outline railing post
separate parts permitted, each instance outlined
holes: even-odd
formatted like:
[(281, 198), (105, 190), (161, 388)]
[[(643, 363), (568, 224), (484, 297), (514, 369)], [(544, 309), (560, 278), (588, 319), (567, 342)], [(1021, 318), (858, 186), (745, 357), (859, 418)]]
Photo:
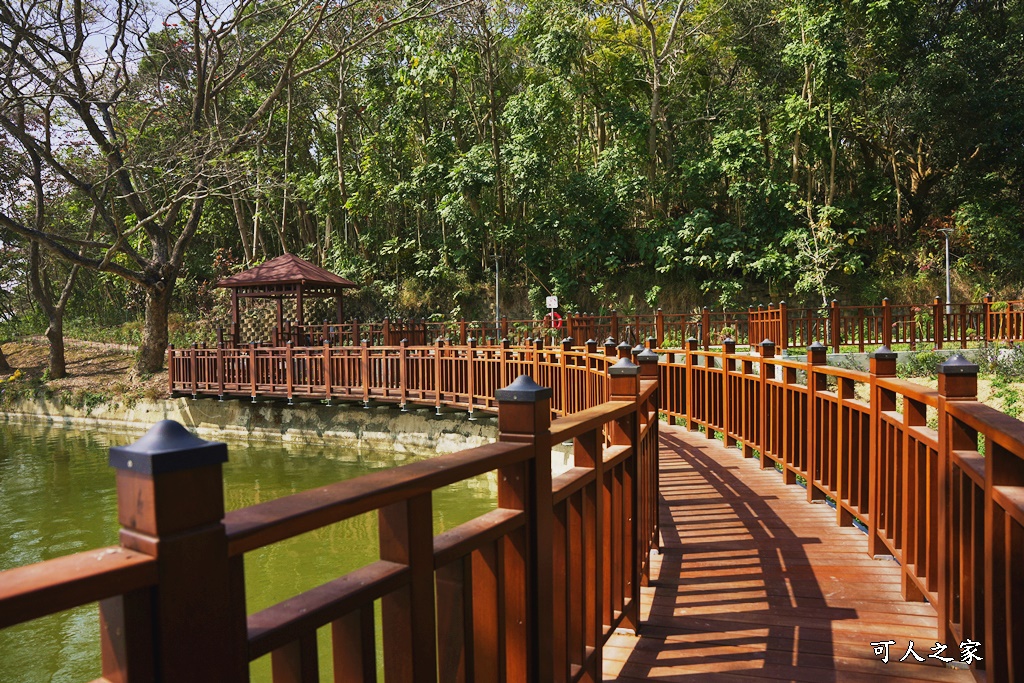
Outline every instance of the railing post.
[(222, 520), (224, 516), (222, 465), (228, 458), (225, 444), (200, 440), (175, 421), (163, 420), (132, 445), (109, 448), (109, 465), (117, 470), (117, 491), (121, 546), (156, 557), (159, 580), (145, 600), (131, 594), (104, 600), (100, 603), (103, 674), (107, 680), (128, 680), (128, 672), (138, 665), (143, 672), (152, 667), (152, 674), (140, 676), (138, 680), (217, 682), (248, 681), (246, 614), (240, 587), (242, 564), (229, 561), (226, 535)]
[(698, 347), (698, 340), (692, 337), (686, 340), (684, 352), (685, 356), (685, 394), (686, 426), (689, 431), (696, 431), (697, 427), (693, 418), (694, 394), (695, 366), (693, 353), (694, 354)]
[(249, 343), (249, 369), (250, 379), (251, 399), (252, 403), (256, 403), (257, 389), (256, 360), (256, 344), (254, 341)]
[(613, 357), (617, 355), (617, 343), (613, 337), (608, 337), (603, 344), (604, 350), (605, 355), (609, 357)]
[(660, 348), (662, 346), (664, 338), (664, 315), (660, 307), (656, 310), (655, 331), (656, 346)]
[[(885, 494), (881, 486), (883, 481), (881, 443), (882, 439), (882, 412), (896, 412), (896, 392), (878, 386), (878, 377), (896, 377), (897, 355), (886, 346), (882, 346), (869, 354), (869, 399), (870, 405), (869, 480), (869, 522), (868, 526), (869, 544), (868, 554), (873, 557), (886, 554), (884, 545), (881, 540), (878, 530), (883, 508), (881, 496)], [(887, 299), (883, 299), (883, 305), (888, 309)]]
[(285, 347), (285, 362), (286, 392), (287, 398), (289, 406), (293, 404), (293, 388), (294, 378), (293, 359), (294, 361), (293, 349), (294, 345), (293, 340), (287, 340)]
[[(769, 440), (768, 434), (769, 424), (768, 418), (770, 393), (768, 389), (768, 379), (775, 379), (775, 366), (763, 362), (775, 358), (775, 342), (765, 338), (759, 345), (761, 361), (760, 366), (760, 384), (761, 408), (759, 417), (760, 423), (760, 441), (759, 445), (760, 455), (760, 469), (767, 469), (769, 459), (766, 452)], [(773, 418), (777, 418), (775, 409), (771, 410)]]
[[(968, 362), (961, 354), (955, 354), (939, 366), (937, 411), (938, 421), (938, 547), (937, 551), (939, 600), (936, 608), (940, 636), (947, 642), (956, 642), (949, 628), (953, 594), (969, 588), (949, 586), (948, 567), (950, 555), (961, 551), (950, 543), (950, 536), (960, 530), (953, 528), (952, 511), (950, 504), (953, 493), (952, 470), (952, 450), (978, 450), (977, 433), (969, 433), (959, 425), (954, 426), (947, 412), (947, 404), (952, 401), (977, 401), (978, 365)], [(963, 637), (984, 640), (988, 662), (1006, 661), (1006, 652), (998, 653), (999, 640), (998, 634), (1006, 631), (992, 631), (993, 588), (992, 579), (993, 566), (997, 561), (992, 550), (992, 485), (1009, 483), (1005, 481), (993, 481), (993, 475), (1002, 463), (1000, 448), (990, 441), (986, 443), (985, 466), (984, 522), (985, 566), (984, 577), (973, 576), (973, 581), (984, 581), (986, 638), (982, 639), (977, 633), (963, 633)], [(997, 609), (1002, 610), (1004, 605), (999, 604)], [(1013, 483), (1024, 484), (1022, 480)], [(994, 446), (993, 452), (987, 451)]]
[(467, 347), (465, 351), (466, 357), (466, 362), (468, 405), (469, 419), (473, 420), (474, 407), (475, 383), (474, 369), (475, 353), (477, 346), (477, 340), (471, 336), (467, 341)]
[(617, 357), (620, 359), (626, 358), (629, 359), (632, 353), (632, 348), (627, 341), (623, 340), (618, 344), (616, 348), (617, 352)]
[(986, 347), (994, 340), (991, 332), (992, 314), (991, 308), (993, 299), (992, 295), (987, 293), (984, 296), (982, 301), (983, 305), (983, 310), (982, 323), (984, 327), (983, 341)]
[(497, 391), (499, 441), (533, 445), (534, 454), (529, 460), (501, 468), (498, 473), (498, 508), (527, 511), (526, 538), (515, 534), (505, 546), (504, 569), (506, 590), (517, 591), (520, 583), (526, 583), (526, 600), (505, 600), (505, 661), (503, 667), (509, 681), (538, 681), (546, 683), (554, 680), (554, 604), (552, 583), (554, 579), (552, 527), (554, 523), (552, 492), (550, 426), (552, 389), (540, 386), (528, 376), (520, 375), (513, 383)]
[(400, 364), (399, 371), (400, 395), (400, 408), (402, 412), (407, 412), (408, 380), (408, 371), (407, 367), (408, 363), (408, 340), (404, 338), (400, 342), (399, 360)]
[(324, 379), (325, 389), (325, 398), (329, 406), (332, 398), (333, 382), (331, 356), (331, 342), (329, 337), (325, 337), (323, 341), (323, 357), (322, 355), (323, 370), (322, 375)]
[[(650, 402), (641, 409), (648, 414), (652, 423), (648, 428), (654, 430), (649, 443), (653, 445), (649, 453), (650, 461), (645, 468), (643, 459), (638, 459), (636, 480), (635, 515), (639, 531), (637, 535), (638, 559), (640, 566), (639, 581), (635, 582), (636, 588), (636, 599), (639, 599), (639, 587), (648, 585), (650, 565), (649, 558), (650, 550), (657, 549), (660, 536), (658, 502), (660, 462), (658, 443), (659, 413), (662, 388), (660, 384), (651, 396)], [(660, 381), (659, 354), (648, 347), (636, 357), (640, 368), (640, 380)]]
[(365, 338), (360, 340), (360, 355), (361, 377), (362, 384), (364, 409), (368, 409), (370, 400), (370, 375), (369, 352), (369, 340)]
[(932, 309), (933, 315), (934, 335), (935, 337), (934, 348), (942, 350), (943, 346), (945, 333), (944, 328), (944, 310), (941, 298), (937, 295), (933, 301)]
[(467, 332), (467, 322), (463, 317), (459, 322), (459, 340), (460, 345), (466, 345), (468, 337)]
[(840, 353), (840, 324), (841, 316), (838, 301), (834, 298), (830, 303), (830, 326), (832, 353)]
[[(570, 388), (569, 374), (567, 369), (568, 363), (568, 355), (571, 351), (575, 340), (571, 337), (566, 337), (561, 342), (561, 351), (559, 358), (561, 405), (559, 407), (563, 416), (570, 414), (574, 402), (571, 397), (573, 393)], [(578, 401), (578, 405), (583, 405), (583, 401)]]
[(194, 400), (197, 396), (198, 382), (198, 368), (197, 359), (198, 347), (196, 343), (193, 343), (189, 351), (190, 359), (191, 383), (191, 393)]
[(225, 371), (224, 358), (224, 346), (223, 341), (217, 343), (216, 356), (216, 369), (218, 388), (218, 397), (222, 402), (224, 398)]
[[(599, 402), (600, 398), (595, 395), (593, 371), (594, 363), (592, 356), (597, 354), (598, 342), (592, 338), (585, 342), (586, 357), (583, 359), (585, 368), (584, 379), (585, 393), (583, 403), (581, 407), (585, 409), (591, 407)], [(594, 400), (592, 404), (592, 396)]]
[(702, 317), (702, 346), (704, 350), (709, 350), (711, 337), (710, 322), (710, 312), (708, 307), (704, 306), (701, 313)]
[[(604, 470), (598, 480), (605, 526), (601, 535), (605, 540), (603, 550), (598, 543), (602, 556), (596, 566), (604, 568), (599, 582), (601, 606), (597, 611), (605, 624), (611, 623), (612, 611), (618, 609), (616, 597), (620, 600), (623, 610), (622, 628), (636, 631), (639, 624), (639, 592), (642, 574), (638, 546), (637, 510), (638, 492), (636, 487), (640, 454), (639, 432), (641, 423), (641, 407), (638, 402), (641, 368), (625, 356), (608, 369), (611, 401), (631, 401), (636, 408), (629, 415), (609, 423), (609, 438), (611, 445), (631, 446), (633, 453), (623, 471), (622, 492), (624, 499), (621, 504), (615, 504), (615, 474), (613, 470)], [(625, 573), (621, 596), (617, 595), (620, 587), (612, 585), (618, 572), (611, 564), (624, 556), (628, 559), (620, 570)], [(603, 637), (598, 633), (598, 651), (596, 661), (602, 662), (600, 647)], [(614, 525), (624, 524), (624, 533), (618, 534)], [(618, 510), (626, 519), (615, 519), (613, 513)]]
[(827, 376), (816, 371), (815, 367), (827, 365), (827, 347), (816, 341), (807, 347), (807, 417), (806, 422), (808, 431), (807, 436), (808, 471), (807, 480), (807, 501), (825, 500), (825, 494), (816, 486), (815, 482), (820, 476), (817, 466), (819, 459), (823, 457), (818, 446), (817, 431), (817, 409), (816, 405), (818, 392), (827, 391)]
[(734, 355), (736, 351), (736, 343), (733, 338), (729, 337), (722, 341), (721, 359), (722, 367), (722, 429), (723, 445), (727, 448), (736, 444), (734, 439), (730, 444), (730, 413), (732, 400), (730, 382), (730, 373), (735, 370), (736, 359), (729, 357)]
[(788, 308), (787, 304), (784, 300), (779, 302), (779, 332), (778, 336), (782, 351), (788, 350), (789, 342)]
[(886, 349), (891, 348), (892, 342), (892, 311), (889, 298), (882, 298), (882, 344)]
[(389, 317), (384, 317), (382, 324), (382, 336), (381, 345), (386, 346), (391, 346), (391, 325)]
[(441, 415), (443, 370), (442, 355), (445, 341), (442, 337), (438, 337), (435, 341), (434, 356), (435, 364), (435, 413)]
[(962, 302), (959, 306), (959, 325), (960, 347), (962, 350), (967, 348), (967, 332), (966, 334), (967, 326), (967, 304)]
[(167, 354), (168, 362), (167, 360), (168, 374), (168, 390), (169, 394), (173, 395), (174, 391), (175, 372), (174, 363), (175, 357), (173, 344), (169, 344), (167, 350)]
[(539, 380), (541, 375), (541, 358), (544, 346), (544, 340), (542, 337), (538, 337), (532, 340), (531, 346), (533, 350), (532, 361), (532, 370), (535, 381)]

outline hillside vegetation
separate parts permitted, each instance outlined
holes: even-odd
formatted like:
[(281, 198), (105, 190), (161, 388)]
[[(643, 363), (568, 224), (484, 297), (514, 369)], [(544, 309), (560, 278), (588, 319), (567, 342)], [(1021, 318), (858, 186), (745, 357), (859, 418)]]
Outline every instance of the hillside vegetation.
[(225, 299), (212, 286), (218, 278), (286, 251), (299, 254), (357, 282), (346, 311), (362, 319), (401, 316), (492, 317), (496, 268), (503, 314), (535, 316), (549, 292), (574, 311), (740, 307), (764, 301), (924, 302), (943, 291), (945, 234), (949, 235), (956, 301), (1020, 297), (1024, 276), (1024, 1), (970, 2), (776, 0), (443, 2), (420, 0), (302, 3), (261, 0), (150, 6), (140, 0), (108, 0), (76, 14), (72, 5), (35, 3), (0, 12), (0, 317), (3, 338), (43, 332), (57, 345), (66, 325), (81, 330), (135, 325), (139, 371), (158, 371), (174, 321), (205, 326), (225, 316)]

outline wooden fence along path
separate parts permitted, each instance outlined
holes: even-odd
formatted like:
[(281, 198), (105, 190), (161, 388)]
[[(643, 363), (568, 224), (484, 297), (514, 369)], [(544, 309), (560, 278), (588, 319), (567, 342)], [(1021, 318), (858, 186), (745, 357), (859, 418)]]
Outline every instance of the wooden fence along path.
[[(774, 469), (762, 470), (757, 461), (683, 426), (663, 426), (661, 436), (662, 553), (653, 558), (650, 585), (642, 589), (642, 638), (616, 634), (605, 647), (605, 677), (622, 683), (683, 680), (752, 683), (759, 681), (972, 681), (971, 672), (943, 669), (943, 662), (930, 657), (938, 639), (936, 610), (929, 604), (902, 600), (900, 566), (893, 560), (873, 560), (868, 554), (868, 537), (855, 527), (836, 528), (834, 509), (825, 504), (808, 505), (803, 488), (787, 485)], [(875, 654), (871, 643), (891, 641), (887, 663)], [(941, 656), (960, 659), (956, 642)], [(923, 662), (906, 655), (911, 642)]]
[[(661, 537), (669, 551), (709, 552), (707, 559), (674, 575), (669, 556), (662, 558), (646, 624), (652, 625), (666, 590), (731, 601), (719, 580), (738, 568), (718, 558), (698, 522), (700, 502), (687, 506), (679, 489), (662, 489), (664, 527), (658, 532), (656, 505), (659, 493), (658, 411), (680, 426), (661, 442), (661, 477), (676, 487), (683, 453), (718, 435), (732, 458), (746, 471), (778, 469), (780, 485), (811, 501), (832, 500), (838, 538), (851, 536), (855, 520), (867, 530), (862, 561), (848, 560), (868, 577), (871, 556), (892, 556), (878, 585), (913, 606), (892, 613), (922, 616), (918, 654), (928, 656), (934, 643), (945, 643), (958, 660), (977, 642), (975, 669), (993, 683), (1024, 677), (1024, 430), (1021, 423), (976, 401), (977, 367), (956, 356), (943, 365), (937, 391), (895, 378), (895, 354), (883, 347), (872, 354), (868, 373), (826, 366), (826, 347), (812, 343), (804, 360), (777, 358), (772, 342), (740, 355), (731, 341), (712, 353), (693, 339), (674, 349), (564, 341), (559, 348), (463, 345), (171, 349), (170, 390), (185, 395), (338, 399), (498, 410), (500, 442), (223, 514), (219, 468), (223, 446), (154, 435), (111, 454), (118, 473), (122, 546), (0, 573), (0, 627), (100, 599), (106, 680), (172, 680), (244, 681), (247, 660), (272, 652), (275, 681), (316, 681), (315, 629), (331, 625), (337, 680), (376, 680), (374, 600), (382, 600), (383, 671), (387, 681), (567, 681), (600, 679), (603, 660), (609, 673), (635, 678), (656, 660), (688, 665), (692, 643), (664, 632), (639, 621), (640, 590), (648, 575), (648, 551)], [(243, 553), (373, 509), (379, 513), (380, 561), (257, 614), (245, 615)], [(439, 536), (432, 536), (430, 491), (487, 470), (499, 472), (498, 510)], [(744, 547), (765, 576), (797, 564), (792, 548), (779, 546), (773, 563), (765, 553), (780, 536), (798, 535), (822, 507), (768, 524), (774, 491), (745, 503), (747, 529), (761, 528)], [(820, 634), (791, 640), (793, 661), (841, 671), (849, 639)], [(696, 486), (718, 513), (725, 507), (741, 508), (742, 476)], [(688, 633), (735, 629), (671, 599), (673, 625)], [(840, 624), (862, 605), (832, 602), (824, 592), (807, 617), (807, 624)], [(572, 439), (576, 467), (551, 480), (549, 445)], [(642, 636), (629, 653), (613, 629), (639, 626)], [(831, 566), (826, 553), (801, 571), (823, 581)], [(911, 630), (894, 630), (892, 657), (903, 657)], [(766, 658), (763, 671), (750, 670), (747, 677), (783, 676)], [(657, 674), (674, 681), (691, 675), (669, 665)], [(793, 626), (771, 612), (760, 627)], [(708, 459), (691, 457), (688, 467), (712, 470)]]
[(913, 351), (919, 346), (965, 348), (969, 345), (1024, 342), (1024, 301), (995, 301), (988, 295), (980, 302), (945, 305), (938, 297), (925, 304), (893, 305), (885, 298), (878, 306), (845, 306), (834, 300), (823, 308), (789, 308), (785, 302), (749, 308), (745, 311), (711, 311), (707, 307), (691, 313), (671, 313), (660, 310), (647, 314), (621, 314), (614, 311), (601, 315), (566, 313), (556, 329), (551, 318), (513, 320), (503, 317), (496, 321), (433, 321), (400, 319), (371, 322), (355, 320), (343, 323), (300, 324), (285, 322), (282, 329), (271, 328), (268, 340), (244, 339), (239, 327), (218, 330), (217, 343), (228, 348), (244, 347), (254, 343), (259, 347), (283, 347), (290, 341), (294, 347), (323, 345), (344, 346), (398, 347), (404, 340), (409, 346), (427, 346), (439, 339), (464, 347), (473, 340), (493, 345), (506, 338), (517, 345), (531, 344), (536, 338), (613, 339), (635, 344), (652, 337), (658, 347), (680, 346), (686, 338), (696, 338), (706, 351), (728, 337), (742, 344), (756, 344), (765, 339), (775, 340), (780, 348), (803, 348), (816, 341), (825, 345), (835, 354), (847, 349), (862, 352), (880, 346), (906, 345)]

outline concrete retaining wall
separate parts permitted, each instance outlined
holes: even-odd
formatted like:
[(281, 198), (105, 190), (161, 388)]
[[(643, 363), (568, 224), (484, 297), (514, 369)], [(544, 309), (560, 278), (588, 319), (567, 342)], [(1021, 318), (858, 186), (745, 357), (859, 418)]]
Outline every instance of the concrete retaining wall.
[(15, 401), (0, 414), (0, 420), (45, 422), (79, 426), (96, 426), (144, 431), (161, 419), (175, 419), (204, 438), (237, 441), (263, 441), (272, 440), (316, 444), (339, 441), (357, 449), (426, 455), (452, 452), (492, 442), (497, 438), (497, 417), (476, 413), (477, 420), (470, 421), (466, 412), (446, 411), (438, 417), (433, 409), (418, 409), (403, 413), (395, 406), (375, 406), (365, 409), (359, 404), (324, 405), (316, 403), (304, 403), (291, 406), (282, 401), (267, 401), (254, 404), (249, 401), (177, 398), (157, 401), (140, 401), (129, 407), (116, 403), (99, 405), (90, 409), (67, 406), (57, 401), (40, 399)]

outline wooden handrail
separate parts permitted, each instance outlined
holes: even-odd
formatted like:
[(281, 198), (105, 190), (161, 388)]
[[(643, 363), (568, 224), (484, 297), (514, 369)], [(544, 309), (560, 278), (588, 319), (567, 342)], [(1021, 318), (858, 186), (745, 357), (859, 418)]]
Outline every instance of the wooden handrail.
[(412, 463), (401, 467), (373, 472), (354, 479), (340, 481), (327, 486), (298, 493), (227, 513), (224, 520), (228, 541), (229, 556), (235, 556), (428, 492), (530, 458), (530, 450), (524, 446), (507, 443), (493, 443)]
[[(335, 654), (357, 671), (369, 671), (375, 629), (374, 600), (384, 601), (384, 661), (387, 677), (405, 681), (415, 670), (445, 677), (472, 664), (478, 679), (567, 680), (599, 676), (603, 644), (614, 627), (638, 628), (639, 587), (646, 575), (646, 551), (657, 542), (657, 461), (658, 411), (738, 448), (737, 457), (759, 457), (762, 468), (780, 468), (787, 483), (806, 482), (808, 500), (833, 499), (838, 525), (860, 522), (867, 528), (871, 555), (892, 555), (900, 562), (903, 594), (909, 600), (928, 599), (940, 614), (936, 640), (955, 644), (971, 638), (989, 649), (979, 666), (993, 682), (1013, 681), (1009, 652), (1018, 652), (1024, 627), (1006, 607), (1021, 588), (1012, 570), (1024, 555), (1024, 424), (977, 402), (977, 368), (957, 356), (941, 366), (937, 391), (897, 379), (895, 354), (883, 348), (871, 355), (869, 373), (827, 366), (826, 346), (811, 346), (805, 360), (774, 358), (774, 344), (761, 345), (761, 355), (736, 354), (733, 342), (716, 352), (699, 349), (696, 338), (662, 356), (639, 354), (634, 365), (627, 347), (546, 348), (537, 346), (322, 347), (293, 349), (290, 386), (276, 349), (219, 353), (225, 376), (208, 373), (210, 350), (193, 348), (175, 359), (174, 381), (202, 393), (209, 386), (307, 395), (318, 380), (317, 363), (329, 363), (332, 396), (498, 410), (500, 442), (362, 477), (219, 516), (224, 527), (208, 524), (216, 504), (194, 517), (211, 546), (224, 549), (207, 561), (212, 576), (199, 587), (181, 581), (151, 586), (167, 601), (198, 589), (225, 593), (218, 631), (248, 630), (237, 660), (272, 651), (275, 669), (315, 677), (315, 628), (332, 624)], [(236, 587), (245, 583), (241, 554), (373, 509), (380, 519), (380, 562), (247, 618)], [(436, 537), (431, 528), (431, 491), (490, 470), (498, 474), (498, 509)], [(144, 515), (121, 534), (138, 551), (159, 540), (161, 526)], [(573, 467), (552, 479), (548, 459), (552, 443), (573, 442)], [(459, 660), (448, 661), (432, 645), (443, 635), (465, 645)], [(150, 491), (142, 473), (121, 471), (125, 494)], [(224, 642), (224, 656), (232, 664), (211, 680), (236, 680), (232, 641)], [(517, 384), (498, 390), (523, 371), (552, 386)], [(436, 610), (436, 601), (455, 601), (460, 619)], [(210, 464), (206, 464), (206, 491), (219, 490)], [(136, 581), (152, 570), (143, 552)], [(468, 652), (489, 653), (487, 659), (467, 660)], [(177, 537), (192, 538), (187, 527), (173, 529)]]
[[(174, 423), (162, 422), (134, 445), (111, 449), (111, 464), (118, 468), (118, 492), (123, 546), (0, 573), (0, 604), (15, 623), (90, 601), (101, 600), (104, 679), (131, 682), (164, 679), (226, 682), (247, 680), (247, 661), (271, 653), (275, 681), (318, 680), (316, 630), (331, 625), (336, 670), (360, 681), (377, 668), (375, 601), (382, 603), (383, 663), (388, 680), (445, 680), (472, 665), (478, 680), (575, 680), (599, 677), (603, 644), (617, 628), (639, 628), (639, 586), (647, 579), (649, 550), (657, 541), (657, 383), (650, 355), (636, 365), (569, 349), (475, 349), (472, 342), (466, 347), (434, 346), (417, 353), (365, 345), (330, 356), (331, 372), (316, 374), (322, 348), (286, 347), (284, 357), (272, 349), (188, 348), (182, 373), (190, 389), (282, 391), (295, 398), (320, 376), (331, 393), (360, 398), (368, 395), (498, 407), (500, 442), (362, 476), (224, 514), (220, 466), (227, 456), (225, 446), (196, 439)], [(380, 560), (251, 615), (245, 614), (243, 553), (373, 510), (378, 515)], [(489, 472), (498, 474), (498, 508), (437, 536), (433, 534), (432, 491)], [(551, 443), (573, 439), (572, 486), (551, 481)], [(552, 422), (554, 392), (523, 376), (502, 390), (505, 374), (527, 369), (556, 385), (559, 412), (574, 415)], [(442, 384), (429, 385), (439, 362)], [(560, 523), (579, 513), (583, 525)], [(344, 383), (345, 373), (360, 378), (360, 385)], [(399, 378), (415, 380), (393, 393)], [(400, 374), (396, 362), (413, 363)], [(577, 615), (574, 605), (589, 606)]]
[(116, 546), (77, 553), (1, 572), (3, 579), (0, 583), (0, 629), (50, 614), (154, 585), (157, 580), (156, 564), (151, 556)]
[[(990, 658), (977, 663), (991, 681), (1011, 681), (1023, 671), (1017, 661), (1011, 670), (1008, 653), (1021, 651), (1022, 614), (1005, 610), (1006, 601), (1020, 589), (1020, 577), (1007, 573), (1024, 555), (1024, 423), (977, 401), (977, 367), (956, 356), (941, 366), (937, 391), (896, 378), (896, 354), (884, 348), (871, 355), (869, 373), (827, 366), (824, 345), (809, 349), (806, 361), (774, 359), (772, 346), (761, 357), (734, 353), (730, 347), (719, 353), (701, 351), (693, 344), (672, 353), (659, 367), (665, 408), (670, 418), (742, 447), (742, 456), (760, 458), (761, 466), (781, 468), (787, 484), (805, 480), (809, 502), (827, 497), (834, 501), (838, 525), (849, 525), (856, 519), (867, 527), (871, 555), (892, 555), (901, 564), (903, 594), (907, 600), (928, 599), (940, 614), (936, 640), (955, 646), (968, 639), (983, 643)], [(868, 399), (857, 398), (857, 384), (867, 387)], [(807, 382), (795, 381), (802, 369)]]

